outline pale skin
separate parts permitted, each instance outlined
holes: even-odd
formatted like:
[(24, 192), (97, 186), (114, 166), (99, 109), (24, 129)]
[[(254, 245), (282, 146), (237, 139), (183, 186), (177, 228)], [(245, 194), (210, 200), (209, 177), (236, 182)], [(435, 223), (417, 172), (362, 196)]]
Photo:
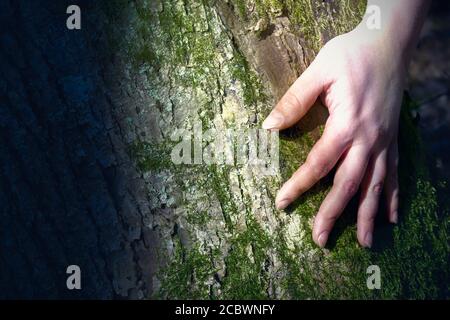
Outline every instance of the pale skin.
[(368, 0), (368, 6), (375, 5), (381, 9), (381, 29), (368, 29), (367, 17), (351, 32), (334, 38), (325, 45), (311, 64), (289, 89), (263, 123), (263, 128), (270, 130), (283, 130), (295, 124), (305, 115), (316, 100), (320, 99), (330, 112), (323, 134), (310, 152), (305, 162), (279, 190), (275, 202), (277, 209), (284, 209), (336, 167), (333, 186), (321, 205), (315, 218), (312, 236), (317, 246), (324, 247), (335, 223), (352, 197), (361, 189), (357, 219), (357, 240), (364, 247), (372, 247), (374, 224), (381, 196), (386, 196), (387, 216), (391, 223), (398, 223), (399, 194), (398, 175), (398, 123), (407, 67), (428, 7), (428, 0)]

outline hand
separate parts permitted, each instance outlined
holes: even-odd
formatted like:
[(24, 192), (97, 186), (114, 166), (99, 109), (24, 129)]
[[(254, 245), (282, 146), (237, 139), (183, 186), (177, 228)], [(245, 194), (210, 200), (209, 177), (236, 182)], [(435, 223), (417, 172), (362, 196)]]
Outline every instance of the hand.
[(398, 153), (397, 139), (399, 115), (406, 69), (400, 55), (395, 53), (394, 46), (378, 36), (371, 37), (359, 29), (335, 38), (326, 44), (313, 62), (289, 89), (262, 125), (264, 129), (279, 130), (290, 127), (303, 117), (319, 96), (324, 104), (330, 111), (323, 135), (310, 152), (306, 161), (279, 190), (276, 199), (277, 209), (283, 209), (327, 174), (337, 165), (332, 189), (323, 202), (315, 218), (313, 233), (313, 239), (321, 248), (325, 245), (335, 222), (356, 192), (361, 188), (357, 224), (357, 239), (362, 246), (371, 247), (373, 236), (374, 223), (380, 197), (383, 192), (387, 199), (387, 208), (389, 221), (397, 224), (398, 214), (398, 184), (397, 175)]

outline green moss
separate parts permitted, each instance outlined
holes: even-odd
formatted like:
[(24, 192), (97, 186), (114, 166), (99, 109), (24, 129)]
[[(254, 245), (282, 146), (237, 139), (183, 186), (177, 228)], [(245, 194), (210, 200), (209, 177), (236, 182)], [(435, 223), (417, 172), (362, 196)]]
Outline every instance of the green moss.
[(186, 219), (191, 225), (195, 225), (201, 227), (203, 227), (207, 225), (207, 223), (211, 221), (211, 217), (207, 211), (196, 211), (194, 212), (192, 211), (187, 213)]
[(289, 17), (292, 22), (294, 26), (303, 36), (310, 46), (312, 48), (317, 50), (321, 43), (320, 31), (316, 26), (316, 17), (310, 0), (286, 0), (285, 5), (289, 15)]
[(230, 240), (231, 247), (229, 252), (225, 259), (227, 270), (227, 275), (222, 282), (223, 298), (228, 299), (262, 299), (267, 298), (267, 290), (269, 279), (266, 268), (266, 264), (268, 261), (268, 253), (272, 246), (272, 241), (269, 236), (252, 216), (246, 216), (246, 231), (235, 233), (234, 237)]
[(437, 199), (436, 190), (429, 181), (423, 157), (423, 147), (409, 112), (415, 106), (406, 95), (401, 117), (400, 140), (400, 161), (399, 165), (400, 193), (401, 204), (399, 226), (394, 228), (391, 239), (387, 239), (380, 234), (379, 244), (385, 249), (372, 257), (382, 265), (386, 273), (386, 282), (396, 284), (382, 290), (382, 296), (391, 297), (439, 298), (445, 297), (449, 275), (449, 265), (447, 259), (449, 251), (448, 238), (448, 215), (441, 214), (443, 209)]
[(255, 0), (255, 5), (256, 11), (259, 17), (265, 17), (272, 18), (277, 15), (281, 14), (284, 8), (282, 1), (278, 0), (257, 0), (256, 2)]
[(213, 250), (212, 255), (204, 253), (197, 247), (185, 249), (177, 238), (174, 243), (174, 254), (170, 262), (164, 272), (160, 274), (161, 284), (161, 290), (157, 293), (156, 298), (183, 299), (206, 299), (210, 298), (210, 291), (207, 281), (213, 276), (216, 271), (211, 266), (213, 257), (215, 253)]
[(225, 167), (219, 168), (219, 166), (214, 164), (208, 167), (208, 175), (210, 178), (210, 189), (214, 191), (214, 193), (218, 200), (220, 204), (225, 223), (229, 231), (233, 231), (234, 227), (232, 220), (230, 216), (240, 214), (232, 198), (232, 193), (229, 186), (229, 168)]
[(233, 1), (235, 9), (241, 19), (246, 20), (247, 18), (246, 1), (247, 0), (237, 0)]
[[(273, 243), (267, 234), (253, 218), (249, 217), (246, 224), (246, 230), (240, 233), (236, 233), (230, 241), (230, 250), (225, 259), (226, 269), (226, 275), (221, 282), (222, 299), (262, 299), (267, 297), (267, 289), (269, 278), (267, 271), (268, 253)], [(212, 296), (208, 283), (218, 270), (214, 267), (214, 260), (219, 256), (219, 250), (214, 250), (209, 254), (204, 253), (197, 247), (185, 249), (177, 239), (174, 245), (175, 252), (167, 268), (160, 274), (161, 284), (161, 289), (156, 298), (185, 299), (209, 299), (220, 298)]]
[[(285, 289), (292, 298), (376, 298), (380, 299), (395, 298), (440, 298), (448, 296), (449, 265), (447, 259), (449, 250), (448, 243), (448, 215), (438, 213), (442, 210), (437, 201), (435, 190), (428, 180), (422, 157), (423, 153), (421, 143), (414, 124), (409, 113), (413, 103), (406, 97), (402, 110), (400, 136), (400, 166), (401, 204), (399, 225), (394, 227), (386, 223), (382, 205), (378, 217), (373, 250), (368, 250), (358, 247), (356, 239), (356, 220), (357, 198), (350, 204), (336, 224), (329, 241), (327, 255), (322, 254), (311, 241), (311, 231), (306, 218), (302, 227), (307, 235), (301, 245), (292, 250), (288, 246), (283, 231), (279, 232), (279, 238), (275, 242), (279, 258), (287, 269), (286, 276), (283, 281)], [(303, 196), (304, 201), (296, 204), (289, 212), (310, 218), (316, 211), (322, 200), (320, 196), (311, 200), (325, 190), (314, 190), (310, 195)], [(368, 290), (366, 286), (366, 268), (374, 264), (380, 266), (382, 274), (382, 290)], [(297, 138), (297, 144), (288, 139), (282, 153), (282, 158), (287, 157), (291, 159), (301, 145), (306, 146), (308, 142), (304, 135)], [(312, 256), (305, 257), (305, 252), (315, 252)], [(309, 206), (316, 209), (310, 211)], [(330, 181), (323, 185), (330, 185)]]
[[(314, 141), (309, 132), (302, 132), (295, 128), (291, 128), (280, 135), (280, 171), (283, 181), (288, 180), (294, 173), (306, 160), (308, 154), (314, 144)], [(306, 222), (310, 218), (318, 211), (319, 206), (329, 189), (330, 179), (328, 178), (318, 183), (309, 191), (304, 194), (291, 205), (287, 209), (288, 213), (297, 214), (304, 217), (305, 224), (303, 226), (306, 230), (310, 230), (310, 226)]]
[(137, 166), (141, 171), (146, 172), (150, 171), (157, 170), (167, 169), (173, 167), (170, 155), (171, 149), (171, 144), (154, 144), (138, 140), (129, 145), (128, 149), (130, 157), (134, 160)]
[(259, 102), (264, 102), (266, 98), (263, 92), (262, 84), (261, 84), (260, 80), (256, 75), (253, 70), (251, 70), (246, 59), (244, 57), (240, 52), (236, 50), (233, 58), (232, 73), (233, 77), (240, 81), (243, 89), (243, 96), (245, 105), (250, 106), (255, 105)]
[(146, 44), (144, 44), (138, 47), (135, 52), (132, 53), (133, 57), (134, 67), (136, 67), (140, 66), (144, 64), (147, 64), (151, 66), (157, 66), (158, 58), (156, 54), (152, 49), (150, 45)]
[[(337, 222), (326, 250), (318, 249), (312, 241), (310, 224), (331, 185), (332, 174), (299, 199), (286, 212), (300, 219), (302, 234), (301, 241), (289, 246), (287, 226), (281, 223), (274, 234), (269, 234), (256, 218), (248, 195), (238, 194), (244, 207), (238, 205), (230, 186), (230, 167), (217, 165), (197, 167), (183, 166), (173, 167), (170, 158), (171, 144), (160, 145), (138, 141), (130, 146), (130, 154), (141, 171), (172, 170), (182, 190), (201, 192), (220, 203), (226, 228), (221, 235), (226, 246), (207, 253), (200, 243), (194, 241), (193, 249), (185, 249), (177, 239), (174, 244), (174, 253), (161, 276), (162, 282), (161, 298), (267, 298), (270, 285), (277, 286), (280, 278), (284, 297), (301, 298), (431, 298), (448, 296), (449, 271), (448, 261), (448, 211), (442, 212), (435, 190), (429, 181), (422, 157), (422, 147), (414, 124), (409, 114), (412, 103), (406, 98), (402, 111), (400, 138), (401, 219), (399, 225), (394, 227), (386, 223), (381, 208), (375, 236), (375, 245), (371, 251), (357, 246), (355, 228), (357, 199), (353, 201)], [(213, 31), (212, 26), (201, 32), (196, 31), (199, 22), (209, 24), (214, 17), (212, 9), (205, 6), (204, 14), (186, 2), (165, 0), (163, 4), (164, 11), (156, 17), (145, 6), (138, 3), (134, 55), (129, 56), (138, 66), (146, 65), (153, 66), (152, 61), (171, 74), (170, 84), (174, 93), (179, 88), (200, 88), (211, 95), (211, 101), (203, 102), (199, 111), (205, 131), (209, 127), (217, 112), (224, 84), (236, 80), (240, 84), (245, 107), (254, 107), (264, 101), (263, 88), (242, 54), (234, 47), (231, 59), (218, 63), (219, 49), (224, 40), (228, 39), (224, 32)], [(313, 10), (310, 1), (257, 1), (257, 14), (273, 17), (266, 9), (272, 7), (287, 13), (299, 33), (306, 36), (310, 48), (319, 49), (323, 32), (337, 33), (350, 27), (360, 13), (352, 8), (352, 1), (344, 1), (337, 13), (329, 14), (329, 3)], [(291, 131), (282, 135), (280, 143), (281, 177), (286, 180), (305, 160), (314, 142), (309, 133)], [(191, 227), (203, 230), (209, 227), (212, 220), (207, 211), (198, 211), (193, 204), (184, 217)], [(371, 291), (366, 288), (366, 268), (372, 264), (380, 265), (382, 273), (382, 289)], [(221, 296), (214, 296), (210, 286), (217, 271), (217, 262), (225, 260), (226, 274), (215, 284), (220, 288)], [(158, 95), (159, 86), (167, 86), (154, 70), (149, 75), (152, 93)], [(279, 264), (276, 276), (268, 271), (274, 255)], [(246, 9), (245, 0), (233, 2), (243, 16)], [(258, 183), (270, 193), (276, 191), (274, 187), (265, 185), (266, 180), (262, 179)], [(235, 225), (237, 220), (245, 221), (245, 225)], [(227, 68), (232, 75), (220, 71)], [(242, 185), (243, 176), (237, 175)]]
[(234, 0), (233, 3), (241, 19), (245, 21), (249, 20), (249, 15), (252, 14), (254, 24), (261, 19), (267, 19), (272, 23), (276, 17), (286, 14), (291, 23), (291, 30), (305, 41), (308, 47), (317, 53), (320, 49), (324, 41), (337, 35), (350, 31), (360, 22), (365, 10), (366, 5), (366, 1), (360, 0), (343, 0), (337, 5), (330, 1), (325, 1), (319, 2), (312, 0), (259, 0), (255, 1), (255, 13), (248, 12), (247, 8), (248, 0)]

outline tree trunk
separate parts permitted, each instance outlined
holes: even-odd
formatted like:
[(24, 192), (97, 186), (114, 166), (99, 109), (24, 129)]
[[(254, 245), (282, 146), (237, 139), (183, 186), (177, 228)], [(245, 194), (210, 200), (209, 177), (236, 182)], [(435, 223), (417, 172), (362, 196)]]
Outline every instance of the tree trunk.
[[(326, 249), (319, 249), (311, 242), (311, 221), (330, 185), (330, 178), (325, 178), (289, 210), (279, 213), (272, 202), (280, 184), (300, 165), (319, 136), (328, 111), (318, 103), (299, 126), (281, 134), (279, 141), (272, 135), (263, 151), (280, 149), (265, 159), (276, 168), (268, 171), (265, 165), (236, 160), (237, 154), (250, 157), (253, 138), (265, 141), (259, 125), (279, 98), (308, 65), (325, 41), (356, 26), (364, 11), (364, 1), (262, 0), (192, 0), (80, 1), (82, 30), (69, 30), (65, 27), (66, 7), (71, 3), (38, 1), (24, 3), (10, 0), (2, 4), (1, 46), (0, 119), (0, 229), (0, 297), (51, 298), (352, 298), (441, 297), (447, 293), (448, 274), (446, 221), (422, 163), (421, 148), (409, 110), (413, 103), (405, 99), (401, 128), (401, 216), (399, 226), (393, 228), (380, 219), (375, 236), (375, 248), (370, 251), (357, 247), (355, 233), (355, 204), (351, 203), (337, 224)], [(66, 267), (80, 265), (82, 290), (66, 289)], [(372, 264), (381, 267), (381, 290), (368, 290), (366, 269)]]

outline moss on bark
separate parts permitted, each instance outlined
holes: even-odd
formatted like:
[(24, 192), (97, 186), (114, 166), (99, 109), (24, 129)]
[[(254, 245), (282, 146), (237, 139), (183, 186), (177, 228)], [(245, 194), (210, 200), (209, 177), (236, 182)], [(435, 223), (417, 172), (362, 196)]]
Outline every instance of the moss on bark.
[[(153, 208), (169, 209), (168, 217), (156, 219), (151, 228), (159, 230), (163, 244), (158, 249), (163, 257), (153, 296), (161, 298), (397, 298), (441, 298), (447, 294), (448, 270), (447, 216), (436, 214), (440, 210), (435, 190), (429, 181), (421, 154), (422, 148), (409, 112), (412, 104), (407, 98), (403, 107), (400, 134), (401, 218), (398, 226), (392, 227), (383, 221), (381, 212), (375, 236), (375, 247), (371, 250), (359, 248), (355, 235), (355, 203), (350, 204), (334, 230), (328, 247), (322, 250), (316, 247), (311, 240), (312, 219), (330, 186), (330, 178), (323, 180), (285, 212), (276, 212), (272, 201), (278, 187), (303, 161), (320, 133), (320, 127), (304, 132), (294, 129), (280, 136), (280, 172), (275, 176), (264, 177), (251, 168), (222, 165), (173, 166), (170, 161), (171, 133), (182, 128), (192, 131), (195, 121), (201, 121), (205, 130), (211, 128), (218, 130), (258, 127), (277, 98), (275, 84), (271, 83), (264, 61), (256, 59), (250, 53), (251, 44), (281, 41), (297, 66), (306, 67), (324, 42), (335, 35), (350, 30), (361, 16), (364, 5), (363, 1), (326, 2), (278, 0), (255, 1), (238, 0), (219, 3), (212, 1), (163, 0), (159, 1), (137, 1), (126, 5), (128, 31), (115, 38), (123, 39), (117, 54), (122, 58), (120, 68), (137, 82), (146, 119), (157, 126), (158, 134), (130, 141), (130, 154), (149, 183), (149, 191)], [(382, 290), (368, 290), (366, 268), (373, 264), (379, 265), (382, 272)], [(138, 123), (143, 119), (132, 119), (136, 138), (143, 129)], [(231, 118), (225, 117), (224, 108), (226, 103), (234, 105)], [(300, 42), (292, 46), (287, 42), (293, 34)], [(280, 30), (281, 36), (266, 33), (270, 29)], [(302, 71), (293, 70), (290, 78)]]

